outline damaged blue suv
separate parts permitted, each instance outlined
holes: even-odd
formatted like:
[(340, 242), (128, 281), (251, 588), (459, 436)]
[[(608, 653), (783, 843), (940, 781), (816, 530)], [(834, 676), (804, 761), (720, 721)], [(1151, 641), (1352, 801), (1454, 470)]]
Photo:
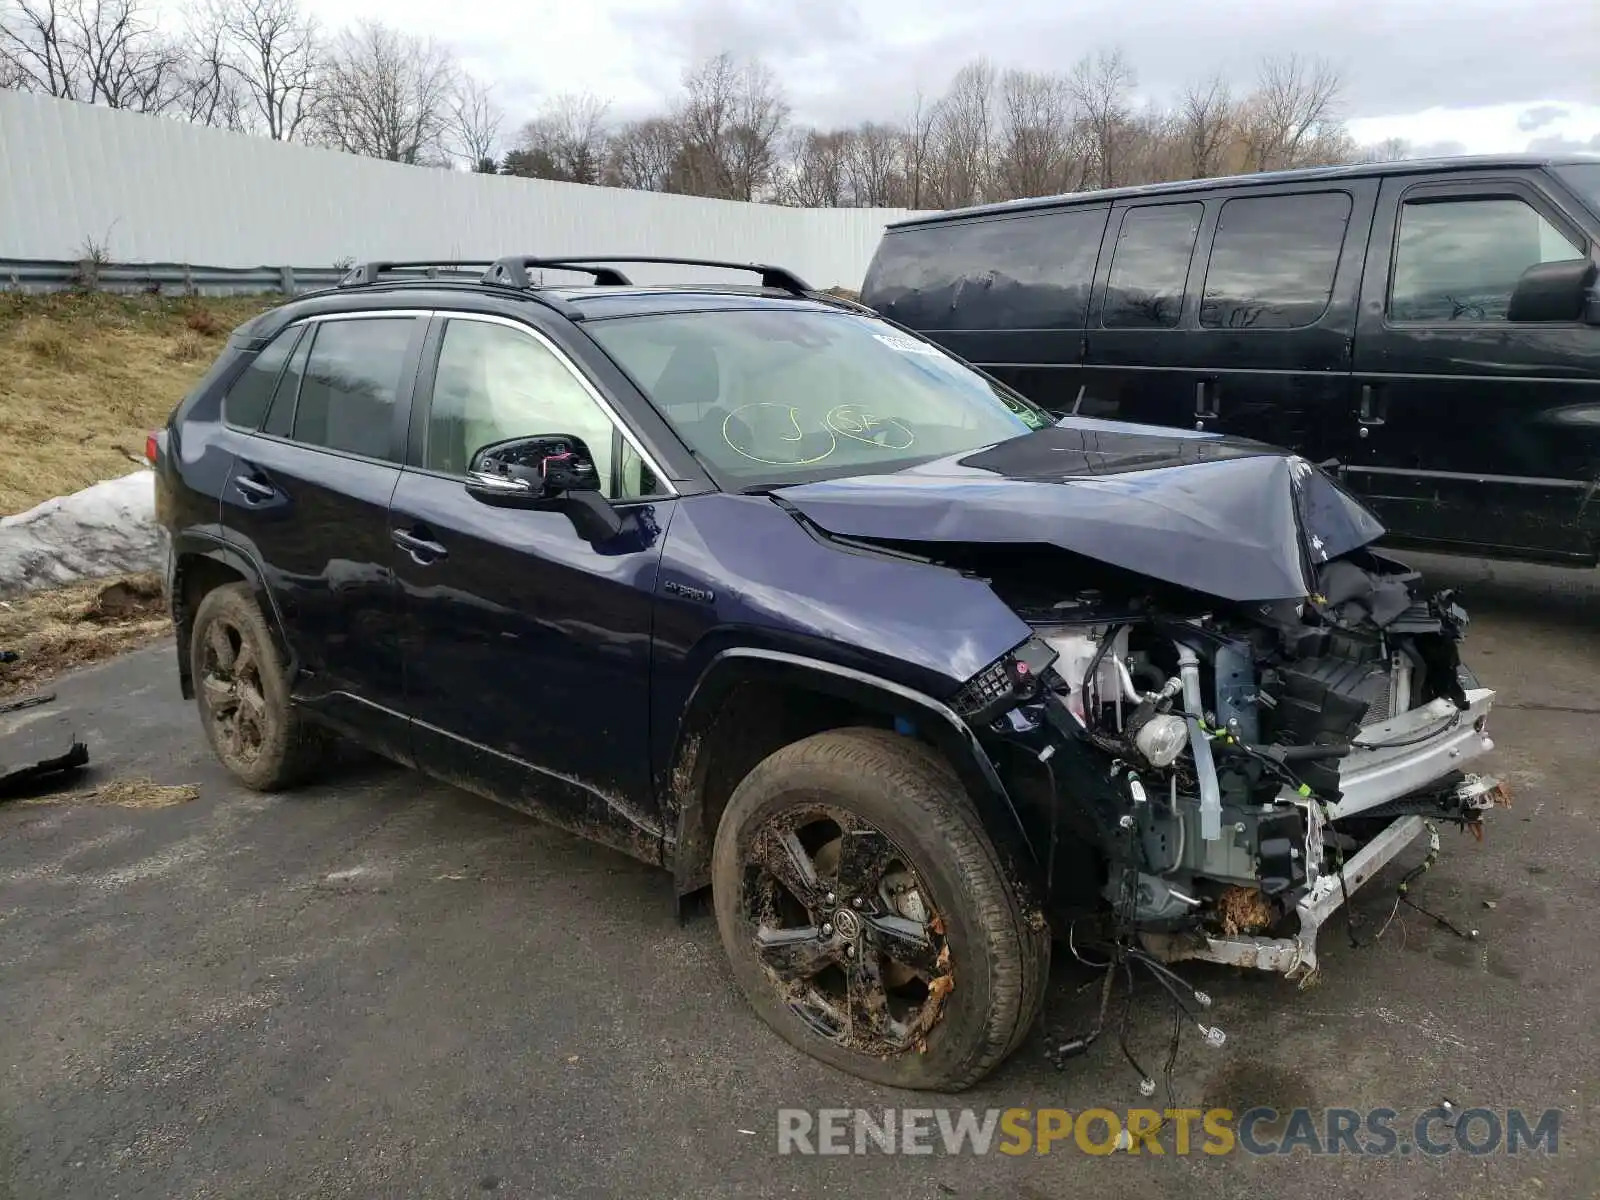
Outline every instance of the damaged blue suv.
[[(755, 285), (635, 286), (613, 259), (511, 259), (490, 263), (376, 263), (248, 322), (152, 441), (181, 681), (220, 760), (249, 787), (280, 789), (309, 779), (335, 735), (669, 869), (679, 900), (708, 887), (735, 979), (763, 1020), (797, 1048), (859, 1076), (900, 1087), (953, 1090), (974, 1084), (1022, 1042), (1040, 1009), (1054, 933), (1151, 972), (1215, 1042), (1219, 1036), (1167, 963), (1198, 958), (1296, 975), (1316, 970), (1317, 928), (1394, 854), (1443, 820), (1477, 827), (1500, 785), (1465, 768), (1492, 745), (1485, 726), (1493, 697), (1458, 662), (1465, 612), (1373, 547), (1383, 528), (1318, 468), (1279, 449), (1225, 436), (1052, 416), (927, 340), (775, 268), (676, 260), (686, 266), (754, 271)], [(536, 284), (547, 269), (590, 276), (583, 286)]]

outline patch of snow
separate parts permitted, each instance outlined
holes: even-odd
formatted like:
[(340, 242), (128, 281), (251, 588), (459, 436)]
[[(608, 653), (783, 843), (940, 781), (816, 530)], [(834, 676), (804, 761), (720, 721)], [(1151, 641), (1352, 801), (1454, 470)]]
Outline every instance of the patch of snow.
[(143, 469), (96, 484), (75, 493), (48, 500), (25, 512), (0, 519), (0, 596), (111, 575), (160, 569), (165, 557), (165, 533), (154, 521), (154, 471)]

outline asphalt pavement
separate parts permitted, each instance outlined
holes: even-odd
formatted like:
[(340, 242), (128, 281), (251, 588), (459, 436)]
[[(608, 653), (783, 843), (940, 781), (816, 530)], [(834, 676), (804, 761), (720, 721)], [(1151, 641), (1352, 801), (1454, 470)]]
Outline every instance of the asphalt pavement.
[[(83, 803), (0, 804), (0, 1197), (547, 1196), (1013, 1198), (1078, 1197), (1600, 1197), (1599, 1105), (1600, 835), (1593, 780), (1600, 758), (1600, 574), (1429, 560), (1438, 581), (1464, 584), (1474, 618), (1466, 653), (1485, 683), (1501, 689), (1492, 766), (1514, 789), (1514, 807), (1493, 814), (1484, 843), (1446, 828), (1440, 863), (1415, 886), (1415, 899), (1479, 937), (1469, 942), (1405, 907), (1376, 944), (1352, 949), (1339, 921), (1324, 931), (1322, 976), (1312, 988), (1216, 968), (1183, 968), (1215, 998), (1214, 1018), (1229, 1035), (1219, 1050), (1185, 1038), (1171, 1079), (1182, 1106), (1392, 1109), (1408, 1116), (1448, 1098), (1459, 1108), (1562, 1110), (1555, 1155), (1088, 1155), (1066, 1141), (1047, 1154), (779, 1156), (778, 1109), (908, 1107), (1123, 1109), (1150, 1105), (1110, 1037), (1059, 1073), (1043, 1058), (1049, 1031), (1082, 1029), (1097, 1003), (1089, 972), (1058, 960), (1045, 1021), (1007, 1066), (959, 1099), (909, 1095), (863, 1085), (794, 1052), (761, 1025), (734, 991), (710, 915), (675, 918), (669, 876), (412, 773), (353, 757), (316, 788), (269, 798), (236, 789), (211, 758), (164, 644), (58, 681), (58, 710), (72, 710), (93, 751), (93, 781), (141, 776), (200, 787), (196, 801), (156, 810)], [(1145, 984), (1133, 1003), (1134, 1050), (1149, 1063), (1165, 1058), (1170, 1007)], [(1356, 898), (1356, 919), (1370, 933), (1390, 911), (1401, 870), (1422, 858), (1419, 845)]]

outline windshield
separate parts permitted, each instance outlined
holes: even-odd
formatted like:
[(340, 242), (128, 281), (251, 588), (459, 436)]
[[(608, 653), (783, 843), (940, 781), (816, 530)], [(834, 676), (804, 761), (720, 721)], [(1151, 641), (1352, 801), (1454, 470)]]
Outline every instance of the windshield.
[(1600, 162), (1563, 166), (1554, 168), (1559, 177), (1585, 200), (1589, 207), (1596, 215), (1600, 215)]
[(587, 323), (585, 329), (632, 377), (726, 488), (793, 484), (842, 474), (890, 471), (920, 461), (981, 448), (1053, 423), (1049, 415), (925, 341), (908, 336), (879, 320), (851, 313), (765, 308), (611, 318)]

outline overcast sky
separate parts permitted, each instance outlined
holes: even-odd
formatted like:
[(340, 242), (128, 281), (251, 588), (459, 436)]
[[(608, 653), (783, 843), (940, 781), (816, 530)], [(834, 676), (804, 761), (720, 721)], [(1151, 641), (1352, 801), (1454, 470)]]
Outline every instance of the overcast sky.
[(984, 53), (1003, 66), (1064, 70), (1083, 54), (1105, 46), (1122, 46), (1137, 71), (1139, 96), (1166, 101), (1191, 80), (1219, 71), (1244, 90), (1261, 55), (1293, 51), (1326, 57), (1341, 67), (1346, 83), (1342, 112), (1361, 143), (1397, 136), (1442, 152), (1498, 152), (1548, 148), (1600, 148), (1600, 3), (1592, 0), (1109, 0), (701, 0), (303, 0), (331, 26), (367, 16), (451, 43), (471, 69), (492, 82), (514, 121), (529, 115), (544, 94), (585, 90), (612, 100), (614, 115), (628, 117), (659, 108), (688, 63), (723, 50), (760, 56), (778, 73), (799, 121), (824, 125), (904, 116), (918, 87), (935, 97), (963, 62)]

